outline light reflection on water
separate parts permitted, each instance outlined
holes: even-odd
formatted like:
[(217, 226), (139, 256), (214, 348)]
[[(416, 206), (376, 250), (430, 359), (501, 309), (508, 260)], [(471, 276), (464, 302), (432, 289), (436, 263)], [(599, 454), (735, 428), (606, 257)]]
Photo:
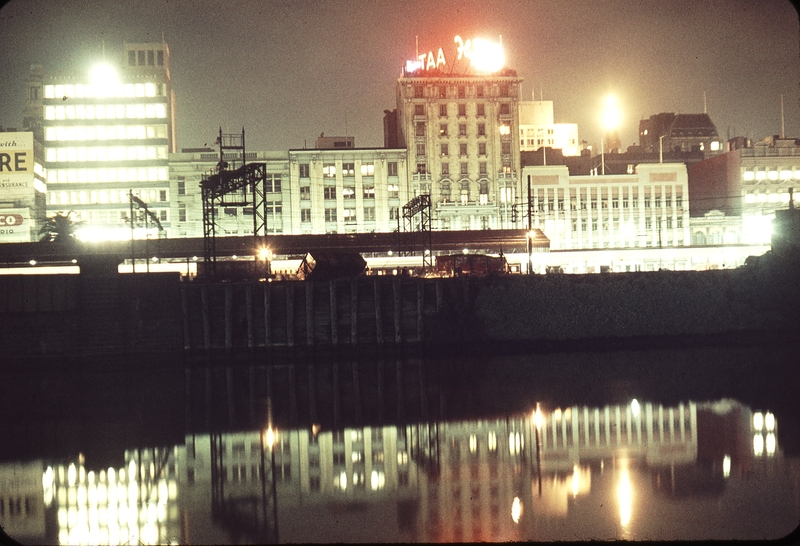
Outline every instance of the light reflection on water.
[[(735, 400), (662, 402), (642, 397), (598, 405), (544, 403), (532, 397), (524, 408), (462, 419), (431, 407), (435, 398), (419, 395), (419, 370), (404, 361), (406, 377), (385, 371), (382, 395), (398, 402), (411, 396), (419, 410), (415, 415), (405, 406), (406, 419), (382, 423), (370, 418), (376, 405), (353, 406), (337, 425), (321, 407), (333, 408), (337, 394), (320, 388), (311, 399), (305, 377), (293, 381), (307, 388), (294, 399), (275, 373), (265, 376), (271, 387), (254, 392), (256, 426), (234, 416), (248, 413), (248, 403), (239, 404), (248, 387), (223, 370), (232, 383), (216, 385), (211, 375), (211, 416), (207, 389), (202, 370), (187, 381), (189, 400), (179, 400), (163, 419), (182, 419), (185, 430), (168, 441), (127, 438), (116, 459), (104, 465), (82, 451), (67, 456), (49, 448), (26, 460), (4, 459), (0, 466), (1, 523), (11, 536), (23, 541), (70, 544), (442, 541), (752, 539), (783, 537), (800, 523), (798, 456), (785, 456), (778, 439), (782, 416), (770, 407), (754, 408)], [(370, 383), (362, 380), (359, 397), (368, 401)], [(239, 375), (258, 380), (258, 370), (243, 368)], [(342, 390), (352, 397), (354, 375)], [(292, 403), (295, 407), (296, 424), (289, 423)], [(309, 420), (315, 411), (325, 424)], [(432, 379), (424, 389), (435, 391)], [(361, 412), (364, 424), (354, 423)]]

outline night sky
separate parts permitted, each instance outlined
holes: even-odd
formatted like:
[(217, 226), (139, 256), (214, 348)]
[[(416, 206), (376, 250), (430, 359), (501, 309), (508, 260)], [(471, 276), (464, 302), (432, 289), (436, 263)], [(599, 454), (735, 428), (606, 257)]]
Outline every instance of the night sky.
[(755, 140), (781, 132), (781, 97), (783, 93), (786, 136), (800, 137), (800, 44), (797, 14), (788, 0), (523, 0), (265, 1), (213, 2), (209, 0), (11, 0), (0, 11), (0, 125), (21, 129), (26, 77), (31, 63), (43, 64), (45, 71), (81, 70), (102, 58), (104, 43), (107, 59), (121, 59), (123, 42), (161, 41), (162, 33), (171, 50), (173, 87), (177, 95), (178, 147), (197, 147), (213, 141), (219, 126), (234, 133), (245, 127), (249, 150), (282, 150), (314, 146), (317, 135), (355, 135), (357, 147), (382, 147), (382, 111), (395, 108), (395, 83), (405, 60), (413, 58), (417, 36), (420, 51), (443, 49), (450, 63), (455, 56), (454, 36), (503, 39), (508, 65), (523, 78), (523, 99), (530, 100), (532, 92), (554, 102), (555, 122), (578, 123), (579, 136), (597, 147), (601, 136), (600, 113), (605, 95), (615, 93), (624, 115), (620, 132), (623, 148), (638, 141), (638, 120), (660, 112), (702, 113), (705, 93), (707, 109), (722, 138), (743, 134)]

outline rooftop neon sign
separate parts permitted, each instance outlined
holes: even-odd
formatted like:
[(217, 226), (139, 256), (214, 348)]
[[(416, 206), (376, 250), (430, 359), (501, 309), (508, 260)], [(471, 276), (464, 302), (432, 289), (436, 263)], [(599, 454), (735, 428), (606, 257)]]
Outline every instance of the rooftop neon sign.
[[(468, 39), (464, 41), (460, 36), (455, 36), (454, 41), (456, 45), (456, 60), (467, 59), (471, 67), (480, 72), (495, 72), (504, 67), (505, 59), (502, 41), (494, 42), (481, 38)], [(446, 58), (443, 50), (440, 46), (435, 56), (433, 50), (418, 55), (416, 59), (406, 61), (405, 72), (412, 73), (422, 69), (427, 70), (439, 69), (447, 64)]]

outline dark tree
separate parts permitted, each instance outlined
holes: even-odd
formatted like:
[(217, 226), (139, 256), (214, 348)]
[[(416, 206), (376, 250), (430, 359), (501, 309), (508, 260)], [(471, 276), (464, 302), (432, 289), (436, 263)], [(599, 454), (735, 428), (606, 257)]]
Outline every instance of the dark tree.
[(84, 222), (73, 220), (72, 216), (75, 212), (71, 211), (65, 214), (57, 213), (51, 217), (47, 218), (39, 231), (40, 238), (40, 242), (73, 243), (77, 240), (75, 236), (77, 228)]

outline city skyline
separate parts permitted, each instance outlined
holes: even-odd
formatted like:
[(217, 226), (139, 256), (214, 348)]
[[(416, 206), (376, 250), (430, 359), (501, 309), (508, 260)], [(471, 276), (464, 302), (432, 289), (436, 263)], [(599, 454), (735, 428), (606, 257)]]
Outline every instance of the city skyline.
[(590, 4), (543, 2), (440, 2), (433, 6), (414, 1), (382, 5), (359, 2), (243, 2), (227, 7), (217, 3), (152, 0), (111, 6), (92, 0), (52, 3), (35, 0), (13, 0), (0, 9), (0, 23), (6, 29), (0, 37), (0, 68), (6, 76), (0, 84), (0, 126), (22, 128), (26, 76), (32, 63), (42, 64), (46, 72), (77, 71), (100, 60), (122, 58), (124, 42), (167, 42), (173, 59), (172, 80), (177, 97), (178, 149), (211, 145), (219, 127), (236, 133), (245, 127), (248, 149), (274, 150), (311, 147), (319, 133), (354, 136), (358, 147), (382, 147), (382, 111), (396, 107), (393, 90), (403, 64), (420, 52), (444, 50), (453, 70), (454, 37), (503, 39), (507, 65), (523, 79), (521, 100), (554, 100), (556, 122), (577, 123), (580, 138), (597, 147), (602, 133), (600, 114), (606, 94), (617, 96), (622, 114), (620, 133), (622, 148), (638, 142), (638, 121), (658, 112), (697, 113), (707, 110), (722, 137), (742, 135), (757, 140), (773, 134), (800, 135), (798, 28), (796, 11), (788, 1), (652, 2), (594, 2)]

